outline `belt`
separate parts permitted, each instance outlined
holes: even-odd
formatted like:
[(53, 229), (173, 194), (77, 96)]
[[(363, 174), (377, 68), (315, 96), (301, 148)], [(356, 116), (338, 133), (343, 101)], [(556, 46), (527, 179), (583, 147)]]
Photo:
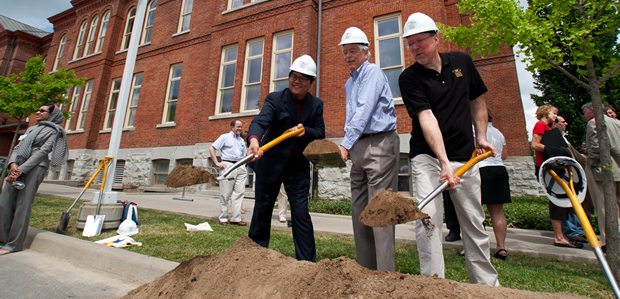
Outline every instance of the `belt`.
[(235, 163), (239, 162), (237, 161), (223, 160), (222, 159), (223, 162)]
[(390, 131), (389, 131), (374, 133), (363, 134), (357, 139), (363, 139), (369, 137), (376, 136), (381, 134), (393, 132), (394, 130)]

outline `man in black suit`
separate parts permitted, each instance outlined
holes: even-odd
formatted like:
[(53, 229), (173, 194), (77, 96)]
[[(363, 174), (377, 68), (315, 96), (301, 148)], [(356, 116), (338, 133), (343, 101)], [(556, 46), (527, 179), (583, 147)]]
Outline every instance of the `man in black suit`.
[[(296, 254), (296, 259), (315, 262), (316, 252), (312, 223), (308, 209), (308, 202), (310, 183), (310, 169), (309, 162), (302, 154), (306, 146), (311, 142), (325, 137), (323, 114), (323, 101), (308, 92), (316, 76), (316, 65), (310, 56), (304, 55), (294, 61), (290, 68), (289, 79), (289, 88), (271, 93), (266, 98), (261, 111), (253, 120), (248, 130), (248, 154), (253, 153), (254, 157), (250, 165), (256, 173), (255, 204), (248, 236), (261, 246), (268, 247), (270, 238), (271, 218), (275, 202), (282, 184), (284, 184), (291, 208), (292, 228)], [(306, 130), (295, 138), (287, 139), (264, 153), (258, 148), (281, 135), (288, 129), (295, 130), (302, 128)]]

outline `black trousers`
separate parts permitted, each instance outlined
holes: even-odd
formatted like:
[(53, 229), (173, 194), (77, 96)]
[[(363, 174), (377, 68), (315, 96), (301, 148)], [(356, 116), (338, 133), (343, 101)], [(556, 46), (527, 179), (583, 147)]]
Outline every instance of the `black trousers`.
[(305, 260), (315, 262), (316, 258), (316, 251), (312, 221), (308, 209), (308, 205), (310, 182), (310, 178), (303, 163), (310, 163), (302, 156), (291, 157), (283, 171), (277, 179), (271, 184), (265, 184), (257, 177), (255, 189), (255, 204), (249, 231), (248, 236), (255, 242), (264, 247), (269, 246), (272, 215), (276, 199), (278, 195), (281, 185), (284, 184), (291, 210), (292, 230), (297, 260)]
[(444, 201), (444, 208), (446, 224), (447, 228), (451, 231), (455, 230), (454, 231), (460, 234), (460, 227), (458, 219), (455, 208), (450, 196), (449, 191), (443, 191), (442, 193)]

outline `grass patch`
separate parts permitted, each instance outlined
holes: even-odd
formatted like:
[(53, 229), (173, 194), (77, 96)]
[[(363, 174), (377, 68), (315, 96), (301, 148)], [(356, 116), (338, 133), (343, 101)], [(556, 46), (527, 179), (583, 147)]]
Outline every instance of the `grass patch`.
[[(205, 221), (204, 218), (139, 208), (139, 213), (142, 224), (139, 234), (133, 237), (144, 245), (140, 247), (129, 247), (125, 250), (178, 262), (190, 259), (198, 255), (209, 255), (216, 254), (229, 248), (243, 235), (247, 234), (249, 228), (230, 225), (223, 227), (216, 221), (207, 221), (218, 230), (206, 233), (200, 232), (190, 233), (186, 232), (183, 223), (197, 224)], [(544, 258), (533, 258), (528, 256), (510, 253), (506, 261), (492, 259), (493, 264), (498, 270), (502, 286), (522, 290), (550, 292), (568, 292), (586, 296), (599, 297), (613, 297), (612, 293), (600, 265), (593, 263), (576, 263)], [(32, 209), (31, 226), (50, 231), (55, 232), (61, 213), (67, 209), (74, 199), (37, 195)], [(352, 259), (356, 257), (353, 237), (316, 233), (317, 260), (332, 259), (342, 256), (346, 256)], [(396, 267), (398, 272), (419, 275), (419, 261), (416, 246), (403, 243), (396, 243)], [(457, 256), (457, 249), (444, 249), (446, 268), (446, 278), (465, 283), (469, 282), (464, 258)], [(272, 229), (270, 248), (289, 257), (295, 257), (292, 235), (290, 231)], [(81, 231), (76, 231), (77, 208), (74, 208), (67, 232), (69, 236), (92, 241), (98, 240), (115, 235), (113, 231), (104, 232), (99, 236), (87, 238), (81, 236)]]

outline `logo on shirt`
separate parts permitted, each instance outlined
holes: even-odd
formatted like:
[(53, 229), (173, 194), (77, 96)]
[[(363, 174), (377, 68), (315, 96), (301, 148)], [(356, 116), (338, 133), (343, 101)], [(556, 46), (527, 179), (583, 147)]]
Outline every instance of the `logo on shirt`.
[(463, 75), (461, 69), (456, 69), (452, 71), (457, 78), (460, 77), (464, 76)]

